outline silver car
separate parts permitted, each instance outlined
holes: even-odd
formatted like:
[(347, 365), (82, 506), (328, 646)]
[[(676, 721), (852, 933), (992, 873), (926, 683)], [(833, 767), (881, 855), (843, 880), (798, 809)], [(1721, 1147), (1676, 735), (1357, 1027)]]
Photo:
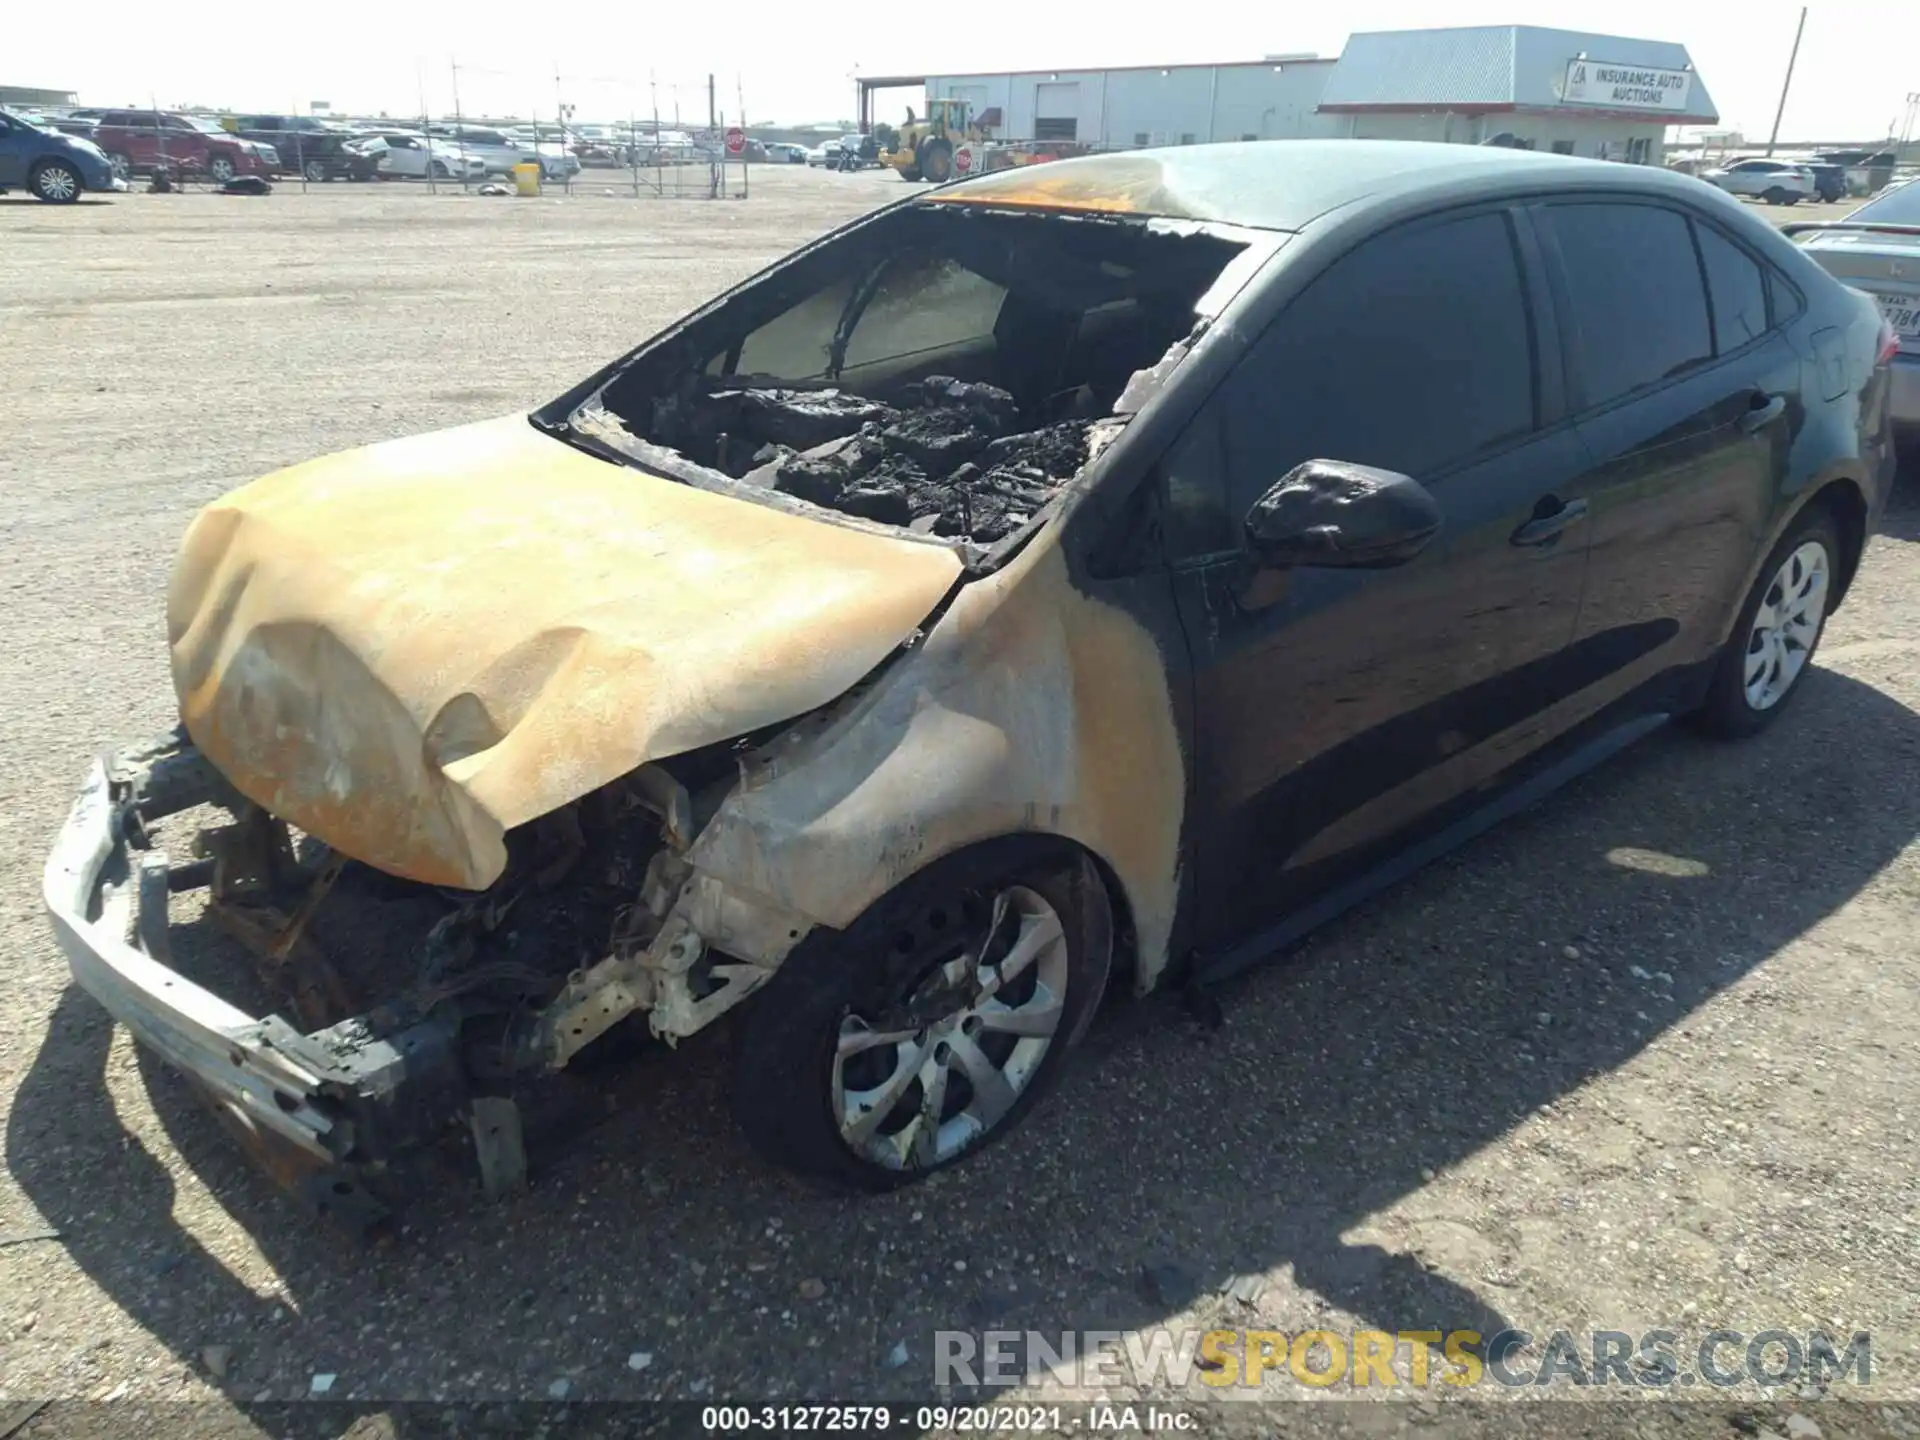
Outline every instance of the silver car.
[(1920, 178), (1887, 189), (1843, 220), (1784, 227), (1826, 271), (1875, 298), (1885, 316), (1899, 350), (1894, 358), (1891, 403), (1895, 429), (1906, 442), (1920, 441)]
[(1817, 197), (1817, 184), (1812, 171), (1804, 165), (1771, 159), (1755, 158), (1737, 161), (1726, 166), (1701, 172), (1701, 178), (1736, 196), (1763, 199), (1769, 203), (1790, 205)]

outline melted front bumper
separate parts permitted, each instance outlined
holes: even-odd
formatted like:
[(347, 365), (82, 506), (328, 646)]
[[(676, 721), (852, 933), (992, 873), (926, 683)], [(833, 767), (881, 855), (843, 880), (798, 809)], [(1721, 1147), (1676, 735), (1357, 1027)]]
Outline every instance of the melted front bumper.
[(174, 866), (147, 838), (147, 826), (171, 813), (235, 798), (218, 773), (181, 737), (169, 737), (96, 760), (55, 843), (43, 876), (44, 903), (75, 980), (139, 1041), (192, 1081), (258, 1162), (317, 1208), (354, 1224), (372, 1223), (385, 1211), (361, 1182), (395, 1153), (419, 1143), (458, 1115), (466, 1098), (453, 1025), (441, 1019), (385, 1017), (379, 1026), (361, 1016), (307, 1035), (275, 1016), (254, 1018), (172, 968), (168, 938), (168, 894), (205, 885), (204, 865)]

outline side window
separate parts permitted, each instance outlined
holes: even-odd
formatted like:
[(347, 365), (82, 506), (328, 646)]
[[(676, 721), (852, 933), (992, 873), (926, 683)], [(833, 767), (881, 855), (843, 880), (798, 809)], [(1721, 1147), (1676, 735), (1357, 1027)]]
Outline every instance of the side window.
[(1532, 325), (1509, 221), (1504, 214), (1488, 213), (1436, 224), (1411, 225), (1366, 241), (1323, 273), (1277, 317), (1205, 406), (1166, 464), (1166, 528), (1175, 557), (1231, 547), (1240, 520), (1256, 499), (1297, 464), (1316, 458), (1360, 462), (1430, 480), (1474, 456), (1525, 435), (1536, 425), (1535, 360)]
[(1695, 230), (1711, 302), (1717, 353), (1727, 354), (1760, 337), (1768, 328), (1765, 272), (1758, 263), (1711, 226), (1696, 221)]
[(1606, 203), (1553, 204), (1548, 211), (1563, 262), (1573, 338), (1589, 407), (1603, 405), (1641, 388), (1679, 375), (1711, 358), (1713, 347), (1706, 292), (1687, 219), (1673, 211), (1649, 205)]

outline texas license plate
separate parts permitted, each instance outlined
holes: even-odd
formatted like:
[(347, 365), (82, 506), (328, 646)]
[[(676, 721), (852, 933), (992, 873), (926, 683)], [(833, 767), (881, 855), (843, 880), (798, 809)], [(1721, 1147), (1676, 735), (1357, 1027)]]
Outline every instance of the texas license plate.
[(1920, 296), (1899, 296), (1884, 294), (1876, 294), (1876, 299), (1889, 323), (1904, 341), (1920, 340)]

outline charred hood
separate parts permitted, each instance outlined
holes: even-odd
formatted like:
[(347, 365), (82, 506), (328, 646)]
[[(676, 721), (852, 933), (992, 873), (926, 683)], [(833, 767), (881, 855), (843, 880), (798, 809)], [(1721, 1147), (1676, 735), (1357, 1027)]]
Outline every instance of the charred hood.
[(505, 865), (504, 833), (642, 765), (789, 719), (838, 697), (908, 639), (958, 580), (961, 562), (952, 549), (784, 513), (599, 460), (512, 417), (326, 457), (265, 477), (206, 508), (188, 530), (169, 591), (169, 645), (182, 717), (193, 740), (245, 796), (350, 856), (409, 879), (479, 889)]

